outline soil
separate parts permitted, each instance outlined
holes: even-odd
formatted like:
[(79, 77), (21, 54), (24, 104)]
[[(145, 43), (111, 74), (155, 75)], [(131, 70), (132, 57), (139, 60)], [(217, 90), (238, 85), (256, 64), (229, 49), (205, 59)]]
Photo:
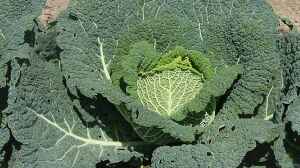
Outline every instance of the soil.
[(56, 20), (56, 19), (61, 12), (67, 9), (70, 0), (47, 0), (47, 1), (44, 8), (43, 9), (41, 14), (39, 18), (40, 18), (40, 20), (44, 25), (45, 27), (49, 23)]
[[(274, 10), (276, 14), (282, 17), (286, 17), (290, 19), (298, 29), (300, 32), (300, 0), (266, 0), (270, 3)], [(282, 23), (281, 22), (279, 29), (279, 31), (281, 31), (285, 32), (289, 30), (289, 28), (285, 25)]]

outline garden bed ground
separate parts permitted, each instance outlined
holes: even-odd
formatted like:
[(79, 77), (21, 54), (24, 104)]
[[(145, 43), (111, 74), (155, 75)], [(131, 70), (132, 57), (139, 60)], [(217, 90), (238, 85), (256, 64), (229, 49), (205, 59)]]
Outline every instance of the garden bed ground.
[[(277, 14), (283, 17), (287, 17), (290, 18), (293, 23), (297, 26), (298, 30), (300, 30), (300, 1), (298, 0), (267, 0), (272, 6)], [(285, 28), (283, 27), (280, 28), (284, 30)]]

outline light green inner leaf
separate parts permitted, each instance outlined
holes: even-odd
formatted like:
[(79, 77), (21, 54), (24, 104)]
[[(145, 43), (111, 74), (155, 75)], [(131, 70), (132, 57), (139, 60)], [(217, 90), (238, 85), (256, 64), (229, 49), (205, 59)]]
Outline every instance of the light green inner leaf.
[(172, 118), (172, 116), (179, 115), (175, 113), (180, 113), (182, 108), (196, 96), (199, 92), (203, 86), (203, 76), (198, 75), (188, 70), (176, 69), (172, 71), (163, 71), (159, 73), (154, 74), (143, 77), (139, 77), (137, 81), (137, 92), (139, 99), (143, 105), (149, 109), (158, 113), (163, 116)]

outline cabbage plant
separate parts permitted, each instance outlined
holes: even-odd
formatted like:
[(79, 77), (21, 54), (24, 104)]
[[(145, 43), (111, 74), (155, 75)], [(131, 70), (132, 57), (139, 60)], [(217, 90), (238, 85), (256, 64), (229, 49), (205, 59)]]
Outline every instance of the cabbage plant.
[(0, 168), (30, 168), (141, 167), (161, 168), (238, 167), (276, 167), (295, 168), (299, 154), (299, 142), (300, 128), (299, 121), (300, 97), (299, 93), (300, 69), (299, 34), (295, 29), (281, 37), (277, 31), (278, 18), (265, 0), (195, 0), (191, 1), (167, 0), (72, 0), (68, 9), (46, 28), (37, 19), (44, 6), (46, 0), (0, 0)]

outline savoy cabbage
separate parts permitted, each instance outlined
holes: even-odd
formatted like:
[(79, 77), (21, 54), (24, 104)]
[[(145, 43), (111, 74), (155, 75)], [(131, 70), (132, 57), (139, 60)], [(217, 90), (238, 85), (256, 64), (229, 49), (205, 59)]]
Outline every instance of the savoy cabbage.
[(45, 27), (37, 20), (45, 0), (18, 1), (2, 0), (0, 15), (0, 168), (45, 168), (49, 167), (70, 168), (111, 167), (140, 167), (145, 164), (154, 168), (251, 167), (276, 167), (289, 168), (298, 167), (297, 158), (299, 158), (300, 106), (299, 100), (300, 74), (299, 33), (295, 30), (281, 36), (277, 31), (278, 18), (264, 0), (192, 0), (188, 1), (170, 0), (72, 0), (68, 9), (55, 21)]

